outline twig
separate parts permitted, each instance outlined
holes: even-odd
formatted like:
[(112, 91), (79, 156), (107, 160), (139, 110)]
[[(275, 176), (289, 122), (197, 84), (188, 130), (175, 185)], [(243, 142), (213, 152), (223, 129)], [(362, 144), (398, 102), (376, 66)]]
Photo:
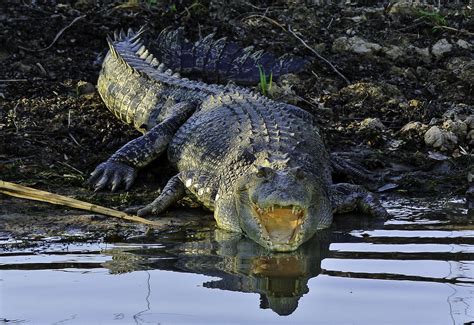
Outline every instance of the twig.
[(457, 29), (452, 27), (440, 25), (435, 25), (437, 26), (433, 26), (433, 28), (438, 29), (445, 29), (451, 31), (462, 33), (470, 36), (474, 36), (474, 33), (472, 33), (466, 30), (462, 29)]
[(158, 227), (163, 227), (167, 223), (148, 220), (137, 216), (128, 215), (127, 213), (120, 211), (97, 205), (60, 195), (12, 183), (0, 180), (0, 193), (16, 197), (32, 200), (45, 202), (53, 204), (75, 208), (118, 218), (129, 221), (131, 221)]
[(13, 82), (26, 82), (30, 80), (26, 79), (0, 79), (0, 83)]
[(84, 174), (85, 173), (76, 168), (64, 162), (56, 160), (59, 163), (75, 171), (81, 175), (82, 177)]
[(311, 47), (300, 37), (291, 29), (291, 26), (288, 26), (288, 31), (297, 39), (308, 49), (314, 54), (321, 60), (331, 67), (334, 72), (338, 75), (348, 84), (350, 84), (350, 82), (333, 64), (328, 60), (322, 56), (315, 50)]
[(0, 83), (18, 82), (28, 82), (32, 81), (45, 80), (45, 78), (41, 78), (35, 77), (36, 78), (28, 79), (24, 78), (18, 79), (0, 79)]
[(334, 18), (332, 17), (329, 23), (326, 28), (326, 30), (329, 30), (333, 22)]
[(338, 75), (348, 84), (350, 84), (350, 82), (332, 63), (321, 55), (314, 49), (308, 45), (305, 41), (292, 30), (291, 26), (288, 26), (288, 30), (281, 24), (277, 21), (273, 19), (263, 15), (254, 14), (256, 15), (251, 15), (245, 18), (245, 19), (256, 18), (260, 18), (266, 20), (271, 23), (277, 26), (286, 32), (288, 32), (294, 37), (298, 40), (317, 57), (331, 67), (334, 72)]
[(27, 51), (32, 52), (40, 52), (45, 51), (52, 47), (63, 33), (74, 24), (81, 19), (85, 18), (86, 16), (87, 15), (84, 15), (77, 17), (68, 25), (59, 31), (51, 43), (47, 47), (40, 49), (32, 49), (21, 46), (17, 46), (20, 48)]

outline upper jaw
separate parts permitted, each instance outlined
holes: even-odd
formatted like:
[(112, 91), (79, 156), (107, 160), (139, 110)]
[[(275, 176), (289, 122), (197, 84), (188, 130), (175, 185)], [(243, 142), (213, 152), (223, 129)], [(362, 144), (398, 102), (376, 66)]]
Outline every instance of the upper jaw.
[(263, 246), (271, 250), (281, 252), (294, 251), (300, 246), (304, 239), (303, 236), (302, 227), (307, 218), (308, 209), (296, 204), (281, 205), (275, 204), (273, 205), (269, 204), (264, 206), (256, 204), (252, 204), (252, 215), (260, 230), (260, 236), (259, 240)]

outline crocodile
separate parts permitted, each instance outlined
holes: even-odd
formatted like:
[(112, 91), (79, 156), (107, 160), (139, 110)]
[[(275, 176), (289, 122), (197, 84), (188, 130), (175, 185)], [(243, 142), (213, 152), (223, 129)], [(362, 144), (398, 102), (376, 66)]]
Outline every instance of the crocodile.
[(146, 49), (141, 38), (142, 30), (135, 32), (130, 30), (107, 38), (110, 48), (104, 60), (98, 80), (98, 91), (106, 105), (117, 117), (141, 131), (143, 135), (127, 143), (93, 171), (88, 182), (96, 191), (108, 188), (114, 191), (121, 187), (130, 188), (136, 178), (138, 170), (149, 164), (164, 152), (177, 173), (169, 181), (155, 200), (137, 211), (139, 216), (158, 215), (187, 194), (212, 212), (218, 227), (230, 231), (242, 233), (269, 250), (282, 252), (295, 250), (321, 229), (328, 228), (332, 223), (334, 214), (358, 210), (377, 217), (384, 217), (388, 214), (376, 197), (361, 186), (347, 183), (333, 184), (331, 177), (331, 157), (325, 147), (314, 116), (308, 112), (296, 106), (272, 100), (249, 89), (234, 85), (210, 84), (182, 77), (168, 68)]
[(338, 238), (327, 231), (322, 231), (318, 236), (314, 236), (297, 251), (284, 253), (276, 252), (272, 253), (248, 238), (242, 238), (236, 234), (215, 229), (210, 231), (199, 232), (199, 236), (183, 239), (179, 242), (173, 241), (161, 241), (159, 246), (152, 247), (112, 248), (105, 252), (113, 257), (102, 265), (114, 274), (122, 274), (128, 272), (147, 270), (162, 270), (186, 273), (201, 274), (212, 278), (201, 284), (203, 288), (215, 289), (238, 292), (255, 293), (260, 296), (260, 309), (270, 309), (279, 315), (290, 315), (297, 309), (300, 299), (309, 292), (308, 281), (321, 273), (321, 261), (329, 256), (329, 247), (333, 239)]

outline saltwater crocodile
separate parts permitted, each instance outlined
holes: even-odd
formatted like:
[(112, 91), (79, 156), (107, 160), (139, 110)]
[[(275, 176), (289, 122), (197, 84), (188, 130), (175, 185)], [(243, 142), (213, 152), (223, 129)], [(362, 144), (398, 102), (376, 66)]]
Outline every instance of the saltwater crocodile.
[(142, 44), (139, 33), (129, 32), (122, 32), (113, 39), (108, 38), (110, 49), (105, 58), (98, 81), (98, 90), (107, 107), (118, 117), (143, 132), (143, 136), (129, 142), (93, 171), (89, 183), (98, 190), (110, 187), (113, 191), (122, 186), (129, 189), (137, 175), (137, 170), (150, 163), (166, 151), (170, 162), (178, 172), (170, 179), (156, 200), (138, 211), (139, 215), (159, 214), (187, 194), (214, 212), (218, 227), (231, 231), (244, 233), (262, 246), (275, 251), (292, 251), (313, 236), (317, 230), (329, 227), (334, 219), (332, 214), (357, 210), (376, 216), (385, 216), (386, 212), (375, 197), (360, 186), (344, 183), (332, 184), (330, 156), (324, 146), (313, 116), (304, 110), (289, 104), (277, 102), (244, 88), (231, 85), (208, 84), (183, 78), (160, 63)]

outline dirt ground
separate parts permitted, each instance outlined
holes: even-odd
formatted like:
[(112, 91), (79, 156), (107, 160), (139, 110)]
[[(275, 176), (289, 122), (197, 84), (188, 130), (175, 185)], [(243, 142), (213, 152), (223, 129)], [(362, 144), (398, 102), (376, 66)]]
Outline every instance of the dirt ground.
[[(301, 1), (137, 1), (106, 1), (88, 0), (66, 1), (7, 1), (0, 3), (0, 179), (79, 198), (91, 202), (119, 209), (145, 204), (154, 198), (173, 172), (163, 159), (140, 173), (137, 183), (129, 193), (95, 193), (84, 186), (84, 181), (92, 170), (126, 142), (138, 136), (138, 132), (116, 120), (107, 110), (94, 87), (107, 46), (105, 36), (120, 28), (147, 26), (150, 39), (167, 26), (184, 27), (189, 39), (195, 40), (214, 31), (219, 38), (225, 36), (245, 46), (250, 45), (279, 54), (290, 53), (309, 59), (311, 63), (307, 70), (297, 75), (288, 75), (273, 83), (269, 96), (296, 104), (317, 116), (330, 150), (358, 162), (379, 176), (378, 184), (365, 184), (376, 192), (415, 196), (440, 196), (465, 195), (474, 177), (473, 162), (474, 136), (474, 19), (469, 4), (444, 5), (441, 9), (432, 6), (374, 5), (369, 1), (344, 6), (333, 4), (319, 5)], [(114, 221), (102, 222), (103, 218), (0, 195), (0, 229), (15, 234), (51, 234), (51, 229), (73, 231), (77, 229), (129, 233), (126, 224)], [(183, 223), (198, 221), (192, 216)], [(191, 206), (185, 199), (181, 206)], [(138, 233), (146, 231), (137, 226)], [(337, 68), (338, 74), (328, 63)]]

